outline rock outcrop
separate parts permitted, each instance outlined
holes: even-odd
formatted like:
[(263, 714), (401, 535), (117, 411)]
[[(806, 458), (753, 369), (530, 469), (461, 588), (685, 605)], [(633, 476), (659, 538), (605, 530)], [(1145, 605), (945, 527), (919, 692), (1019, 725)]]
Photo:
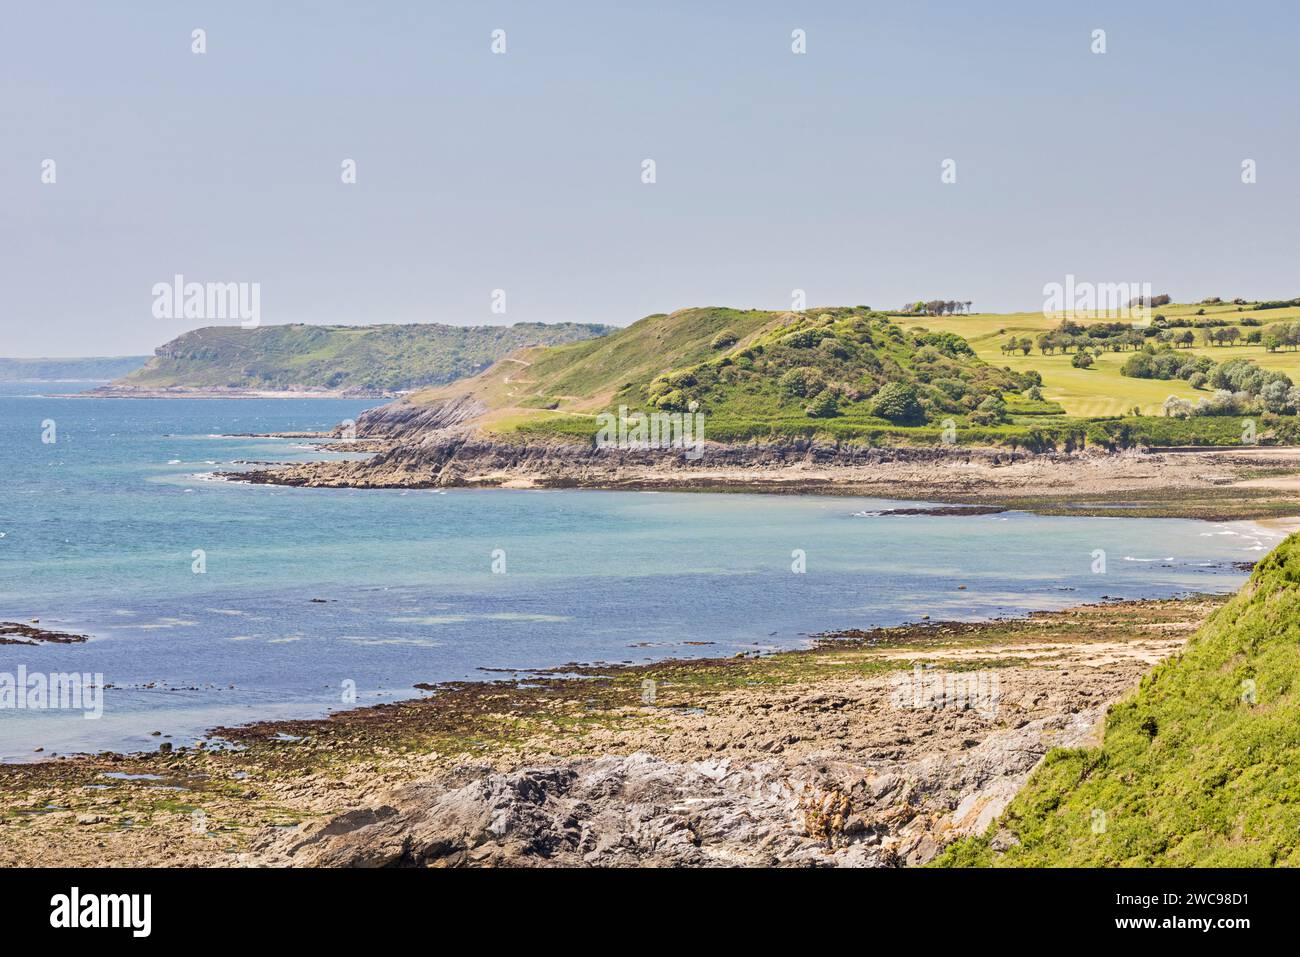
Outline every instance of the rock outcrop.
[(1041, 757), (1052, 746), (1072, 746), (1086, 740), (1101, 715), (1098, 708), (1071, 714), (1058, 714), (992, 733), (967, 750), (869, 767), (833, 756), (810, 756), (790, 765), (777, 758), (748, 762), (720, 758), (689, 762), (666, 761), (644, 753), (592, 758), (502, 772), (462, 767), (447, 783), (414, 783), (394, 790), (372, 806), (339, 814), (291, 835), (273, 839), (261, 848), (267, 863), (300, 866), (898, 866), (924, 864), (956, 837), (981, 831), (1000, 814)]

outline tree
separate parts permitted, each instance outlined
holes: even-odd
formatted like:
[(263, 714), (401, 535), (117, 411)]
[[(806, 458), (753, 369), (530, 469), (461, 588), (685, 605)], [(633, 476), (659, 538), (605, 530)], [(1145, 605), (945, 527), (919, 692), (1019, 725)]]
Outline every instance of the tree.
[(1082, 369), (1086, 369), (1092, 366), (1094, 362), (1093, 356), (1089, 353), (1085, 351), (1078, 351), (1073, 357), (1070, 364), (1075, 368)]
[(1289, 394), (1292, 388), (1288, 382), (1279, 379), (1270, 382), (1263, 387), (1259, 395), (1261, 401), (1268, 412), (1281, 413), (1287, 411), (1289, 404)]
[(1121, 367), (1121, 375), (1137, 378), (1154, 378), (1157, 370), (1154, 358), (1146, 353), (1140, 352), (1129, 357)]

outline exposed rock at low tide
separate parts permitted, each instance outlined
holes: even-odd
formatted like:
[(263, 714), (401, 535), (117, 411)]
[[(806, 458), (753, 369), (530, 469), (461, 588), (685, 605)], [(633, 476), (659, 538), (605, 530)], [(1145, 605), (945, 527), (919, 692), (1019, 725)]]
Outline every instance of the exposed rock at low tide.
[(870, 766), (819, 754), (790, 765), (778, 759), (743, 762), (728, 758), (688, 762), (666, 761), (644, 753), (594, 758), (500, 772), (465, 767), (446, 784), (418, 783), (397, 788), (371, 806), (342, 813), (264, 846), (267, 862), (300, 866), (898, 866), (924, 864), (956, 837), (983, 830), (1000, 814), (1043, 754), (1052, 746), (1073, 746), (1086, 739), (1101, 714), (1098, 708), (1073, 714), (1055, 715), (991, 734), (967, 750)]
[(12, 622), (0, 622), (0, 644), (23, 645), (34, 645), (42, 643), (70, 644), (88, 641), (88, 636), (42, 629), (33, 625)]

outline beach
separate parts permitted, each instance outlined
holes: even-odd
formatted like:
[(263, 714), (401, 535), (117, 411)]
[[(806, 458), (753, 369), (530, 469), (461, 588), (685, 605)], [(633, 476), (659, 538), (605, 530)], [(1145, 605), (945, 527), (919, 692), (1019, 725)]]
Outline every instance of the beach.
[(766, 655), (577, 669), (522, 680), (448, 684), (426, 699), (342, 712), (320, 720), (260, 723), (217, 731), (205, 746), (141, 754), (88, 756), (0, 767), (5, 803), (0, 831), (0, 862), (6, 866), (103, 864), (239, 866), (284, 865), (818, 865), (894, 866), (924, 864), (951, 840), (993, 820), (1048, 748), (1090, 742), (1108, 705), (1132, 689), (1143, 673), (1177, 649), (1223, 598), (1199, 596), (1182, 600), (1110, 603), (987, 623), (929, 623), (828, 637), (812, 648)]

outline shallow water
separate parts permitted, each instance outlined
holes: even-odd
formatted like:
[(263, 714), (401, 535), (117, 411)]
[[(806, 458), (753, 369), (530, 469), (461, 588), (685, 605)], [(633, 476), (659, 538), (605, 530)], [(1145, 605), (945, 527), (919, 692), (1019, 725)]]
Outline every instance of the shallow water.
[[(40, 397), (41, 386), (0, 383), (0, 618), (92, 635), (79, 645), (0, 646), (0, 671), (103, 673), (103, 718), (87, 721), (78, 710), (0, 710), (0, 758), (14, 760), (74, 751), (153, 748), (162, 740), (186, 743), (213, 726), (263, 718), (319, 715), (342, 707), (350, 681), (360, 705), (416, 695), (414, 683), (502, 677), (495, 669), (534, 669), (578, 661), (633, 662), (798, 646), (816, 632), (932, 618), (978, 619), (1061, 607), (1102, 598), (1234, 590), (1245, 578), (1231, 563), (1256, 560), (1281, 537), (1249, 523), (1032, 516), (1021, 513), (975, 516), (872, 516), (896, 504), (875, 499), (801, 496), (495, 490), (389, 491), (287, 489), (212, 481), (210, 473), (238, 461), (321, 458), (308, 442), (230, 437), (230, 433), (324, 429), (374, 403), (343, 400), (120, 400)], [(42, 421), (56, 422), (57, 443), (42, 443)], [(1096, 550), (1105, 551), (1105, 573), (1094, 572)], [(195, 549), (204, 551), (205, 571), (194, 573)], [(807, 571), (791, 571), (801, 550)]]

